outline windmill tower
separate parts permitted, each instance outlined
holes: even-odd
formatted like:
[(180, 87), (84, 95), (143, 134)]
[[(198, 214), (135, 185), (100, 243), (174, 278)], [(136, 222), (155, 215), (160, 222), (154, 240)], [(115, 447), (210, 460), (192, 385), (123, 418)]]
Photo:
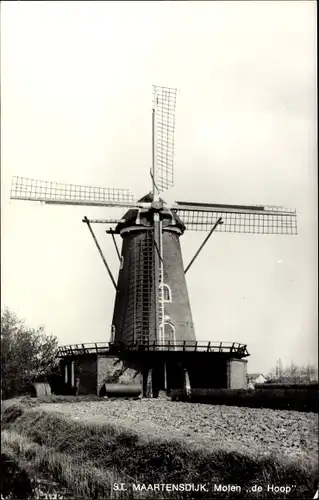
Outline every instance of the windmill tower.
[[(219, 358), (214, 358), (215, 371), (224, 363), (222, 370), (224, 374), (227, 360), (226, 380), (231, 378), (230, 360), (235, 359), (239, 360), (248, 355), (246, 346), (234, 343), (230, 346), (209, 342), (204, 344), (196, 341), (185, 275), (214, 231), (268, 234), (297, 235), (296, 211), (279, 207), (186, 202), (175, 202), (169, 205), (160, 197), (162, 192), (174, 185), (174, 145), (176, 89), (153, 86), (152, 127), (152, 145), (151, 192), (137, 201), (127, 190), (99, 188), (44, 182), (17, 177), (12, 180), (11, 199), (35, 201), (52, 204), (58, 204), (126, 208), (126, 212), (120, 220), (110, 219), (83, 219), (89, 229), (116, 291), (110, 346), (114, 352), (125, 357), (128, 352), (138, 352), (140, 357), (134, 359), (135, 366), (142, 367), (144, 385), (149, 383), (149, 373), (154, 369), (161, 373), (157, 385), (167, 389), (167, 363), (171, 361), (171, 372), (174, 373), (173, 365), (183, 366), (193, 382), (203, 387), (203, 378), (197, 382), (195, 357), (200, 353), (219, 353)], [(92, 228), (95, 222), (114, 226), (106, 232), (112, 236), (120, 262), (118, 278), (116, 283)], [(184, 269), (180, 243), (180, 238), (185, 230), (209, 232), (189, 264)], [(206, 357), (207, 363), (206, 371), (200, 363), (207, 383), (211, 385), (208, 366), (213, 362)], [(122, 249), (120, 254), (114, 235), (120, 235), (122, 239)], [(67, 349), (64, 354), (69, 356), (71, 351)]]

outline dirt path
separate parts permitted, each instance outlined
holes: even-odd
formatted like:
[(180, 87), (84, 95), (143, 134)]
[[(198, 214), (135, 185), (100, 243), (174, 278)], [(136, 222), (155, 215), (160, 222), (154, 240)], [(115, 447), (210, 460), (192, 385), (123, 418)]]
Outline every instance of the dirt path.
[(318, 451), (318, 414), (287, 411), (192, 404), (159, 400), (102, 400), (89, 402), (61, 403), (40, 404), (43, 410), (60, 412), (75, 420), (87, 421), (104, 424), (109, 423), (116, 423), (144, 435), (146, 439), (155, 436), (160, 439), (173, 438), (186, 441), (191, 445), (214, 449), (219, 448), (230, 451), (241, 451), (245, 453), (284, 456), (289, 459), (317, 461)]

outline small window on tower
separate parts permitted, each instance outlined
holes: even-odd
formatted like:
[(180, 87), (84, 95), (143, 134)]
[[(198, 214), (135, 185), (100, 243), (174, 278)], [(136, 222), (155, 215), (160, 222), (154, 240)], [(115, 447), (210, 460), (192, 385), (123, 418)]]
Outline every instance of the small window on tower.
[(120, 270), (122, 270), (124, 265), (124, 258), (125, 257), (121, 256), (120, 265)]
[(171, 291), (170, 287), (166, 284), (164, 284), (162, 285), (163, 289), (163, 298), (164, 302), (170, 302), (172, 301), (171, 296)]

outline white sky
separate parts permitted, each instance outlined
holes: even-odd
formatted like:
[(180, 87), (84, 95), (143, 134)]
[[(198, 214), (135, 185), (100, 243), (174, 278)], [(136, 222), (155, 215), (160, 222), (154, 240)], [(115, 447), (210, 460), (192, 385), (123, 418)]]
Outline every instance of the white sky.
[[(203, 202), (282, 205), (297, 208), (299, 236), (295, 237), (266, 235), (214, 234), (187, 276), (197, 340), (236, 341), (249, 344), (249, 372), (269, 371), (280, 356), (284, 362), (317, 363), (317, 213), (316, 110), (316, 2), (261, 2), (2, 2), (1, 34), (2, 140), (2, 220), (2, 306), (7, 305), (33, 326), (44, 324), (48, 332), (57, 335), (61, 343), (108, 341), (112, 318), (114, 290), (82, 217), (101, 218), (123, 214), (114, 210), (83, 207), (53, 206), (9, 200), (11, 177), (15, 175), (38, 179), (108, 187), (127, 187), (139, 198), (150, 190), (149, 170), (151, 162), (151, 84), (174, 86), (180, 89), (177, 96), (175, 186), (164, 198)], [(186, 266), (206, 234), (197, 232), (185, 234), (181, 240)], [(117, 274), (118, 263), (112, 241), (101, 226), (94, 226), (113, 271)]]

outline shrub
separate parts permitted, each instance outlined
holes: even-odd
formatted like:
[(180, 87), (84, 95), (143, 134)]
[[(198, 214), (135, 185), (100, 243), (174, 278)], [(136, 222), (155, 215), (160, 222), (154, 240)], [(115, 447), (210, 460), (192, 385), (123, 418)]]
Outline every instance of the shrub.
[(5, 399), (23, 395), (29, 392), (30, 384), (47, 381), (52, 372), (57, 371), (57, 358), (58, 342), (56, 337), (45, 333), (44, 327), (35, 328), (30, 328), (11, 311), (5, 308), (1, 313), (1, 397)]
[(21, 416), (24, 414), (25, 410), (24, 406), (20, 404), (12, 404), (2, 412), (2, 416), (1, 420), (2, 426), (3, 427), (14, 422)]
[(301, 389), (287, 387), (285, 389), (273, 388), (265, 390), (249, 390), (241, 389), (237, 390), (225, 389), (192, 389), (189, 395), (185, 390), (176, 389), (171, 391), (171, 399), (174, 401), (185, 401), (197, 403), (223, 405), (242, 406), (258, 408), (265, 408), (314, 412), (318, 412), (319, 408), (319, 394), (317, 390)]
[(319, 390), (319, 383), (317, 382), (303, 383), (278, 383), (272, 382), (274, 383), (267, 383), (269, 382), (262, 384), (255, 384), (255, 389), (259, 390), (280, 389), (293, 389), (314, 390)]
[(1, 453), (1, 498), (5, 497), (12, 498), (21, 499), (21, 500), (30, 498), (33, 492), (33, 488), (28, 473), (22, 468), (18, 465), (17, 461), (10, 456), (4, 453)]

